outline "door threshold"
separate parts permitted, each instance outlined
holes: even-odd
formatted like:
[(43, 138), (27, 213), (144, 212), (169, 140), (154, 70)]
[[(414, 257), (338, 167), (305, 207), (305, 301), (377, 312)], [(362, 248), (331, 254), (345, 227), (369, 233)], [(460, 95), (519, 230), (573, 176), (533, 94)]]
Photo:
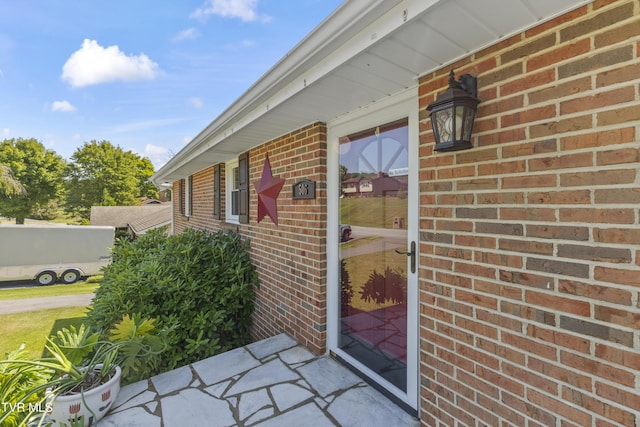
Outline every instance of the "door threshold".
[(330, 350), (329, 355), (347, 368), (359, 377), (369, 385), (378, 391), (408, 414), (419, 420), (419, 415), (418, 411), (374, 380), (352, 365), (352, 364), (332, 350)]

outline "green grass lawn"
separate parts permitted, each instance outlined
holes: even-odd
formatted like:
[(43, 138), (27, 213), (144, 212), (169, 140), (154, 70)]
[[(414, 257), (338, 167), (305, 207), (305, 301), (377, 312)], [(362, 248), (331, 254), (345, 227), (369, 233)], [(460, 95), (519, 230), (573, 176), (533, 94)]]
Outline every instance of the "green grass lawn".
[(0, 300), (7, 300), (29, 298), (50, 296), (69, 295), (93, 293), (99, 285), (98, 283), (83, 282), (79, 282), (74, 284), (68, 285), (62, 284), (58, 285), (23, 288), (0, 288)]
[(368, 237), (360, 238), (343, 243), (340, 244), (340, 248), (343, 249), (349, 249), (359, 247), (381, 239), (381, 237), (377, 236), (372, 236)]
[(406, 219), (408, 201), (406, 198), (390, 197), (364, 197), (360, 198), (352, 197), (345, 197), (340, 200), (340, 223), (360, 226), (382, 228), (393, 228), (393, 221), (395, 217), (402, 217)]
[[(47, 337), (55, 334), (58, 330), (71, 325), (79, 326), (85, 318), (86, 306), (75, 307), (64, 307), (0, 315), (0, 358), (4, 358), (6, 353), (16, 349), (24, 342), (29, 356), (34, 358), (41, 357)], [(58, 285), (39, 287), (0, 289), (0, 300), (13, 300), (26, 298), (93, 293), (99, 285), (94, 279), (90, 282), (80, 282), (70, 285)]]
[(41, 357), (47, 337), (64, 327), (68, 327), (73, 324), (77, 326), (83, 321), (87, 307), (62, 307), (42, 310), (0, 315), (0, 355), (2, 359), (7, 352), (17, 349), (24, 342), (29, 356), (35, 358)]

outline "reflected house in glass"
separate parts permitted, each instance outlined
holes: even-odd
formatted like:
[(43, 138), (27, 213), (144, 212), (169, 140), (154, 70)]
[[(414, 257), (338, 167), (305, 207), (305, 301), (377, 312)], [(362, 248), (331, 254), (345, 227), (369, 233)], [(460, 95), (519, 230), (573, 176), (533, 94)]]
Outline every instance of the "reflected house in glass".
[(380, 173), (373, 177), (348, 178), (342, 181), (342, 191), (345, 196), (356, 197), (401, 197), (405, 195), (408, 187), (407, 176), (401, 176), (391, 177), (383, 173)]
[(369, 193), (371, 190), (370, 181), (365, 179), (363, 184), (363, 178), (348, 178), (343, 180), (341, 185), (342, 191), (345, 196), (354, 196), (359, 195), (364, 192)]
[[(602, 425), (622, 427), (640, 424), (638, 409), (638, 309), (640, 266), (638, 87), (640, 8), (637, 0), (444, 0), (405, 2), (374, 0), (345, 2), (158, 171), (152, 180), (173, 188), (171, 230), (177, 234), (190, 227), (235, 231), (248, 240), (262, 286), (256, 290), (253, 335), (256, 340), (286, 332), (316, 353), (331, 355), (358, 373), (426, 425)], [(286, 181), (277, 197), (278, 221), (266, 216), (259, 221), (258, 197), (255, 188), (268, 155), (273, 175)], [(477, 78), (477, 94), (465, 105), (457, 96), (440, 105), (448, 84), (468, 86), (469, 77), (449, 81), (450, 71)], [(314, 183), (315, 198), (293, 198), (291, 187), (301, 181)], [(351, 239), (342, 239), (336, 231), (346, 225), (352, 229)], [(234, 199), (242, 209), (232, 210)]]
[(372, 184), (372, 190), (373, 196), (380, 197), (405, 197), (408, 187), (408, 175), (392, 177), (382, 173), (371, 180)]

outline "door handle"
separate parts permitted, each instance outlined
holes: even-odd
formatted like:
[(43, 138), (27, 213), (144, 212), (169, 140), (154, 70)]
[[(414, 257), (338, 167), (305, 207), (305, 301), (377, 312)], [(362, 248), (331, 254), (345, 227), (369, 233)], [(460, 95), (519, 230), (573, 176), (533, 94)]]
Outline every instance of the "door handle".
[(415, 241), (411, 241), (410, 245), (410, 249), (409, 251), (395, 250), (396, 254), (406, 255), (410, 257), (410, 266), (411, 272), (412, 274), (416, 272), (416, 245)]

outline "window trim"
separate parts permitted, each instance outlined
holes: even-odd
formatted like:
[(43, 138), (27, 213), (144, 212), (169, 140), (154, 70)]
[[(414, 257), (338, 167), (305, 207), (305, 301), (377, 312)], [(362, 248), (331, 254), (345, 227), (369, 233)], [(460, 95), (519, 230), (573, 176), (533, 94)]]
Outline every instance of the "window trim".
[(222, 203), (221, 182), (222, 164), (214, 164), (213, 175), (213, 218), (216, 220), (222, 220)]
[(180, 179), (178, 184), (179, 188), (179, 199), (178, 197), (179, 208), (180, 214), (184, 216), (186, 211), (185, 206), (185, 201), (186, 184), (185, 179)]
[(233, 208), (233, 204), (232, 200), (234, 191), (238, 191), (234, 187), (235, 181), (234, 176), (234, 169), (238, 168), (238, 158), (232, 160), (225, 163), (225, 175), (226, 173), (225, 182), (225, 217), (227, 222), (231, 223), (240, 224), (238, 213), (234, 214), (232, 210)]
[(239, 173), (239, 181), (238, 210), (239, 222), (243, 224), (249, 224), (249, 153), (245, 152), (240, 155), (238, 159)]
[(191, 175), (187, 178), (187, 182), (185, 194), (186, 199), (185, 208), (185, 216), (189, 217), (192, 215), (193, 211), (193, 196), (192, 198), (193, 190), (193, 175)]
[[(249, 224), (249, 153), (246, 152), (239, 155), (238, 158), (225, 163), (225, 196), (226, 206), (225, 213), (227, 222), (238, 224)], [(237, 191), (237, 213), (233, 214), (233, 193)], [(236, 167), (238, 171), (237, 188), (234, 188), (235, 180), (235, 171)]]

